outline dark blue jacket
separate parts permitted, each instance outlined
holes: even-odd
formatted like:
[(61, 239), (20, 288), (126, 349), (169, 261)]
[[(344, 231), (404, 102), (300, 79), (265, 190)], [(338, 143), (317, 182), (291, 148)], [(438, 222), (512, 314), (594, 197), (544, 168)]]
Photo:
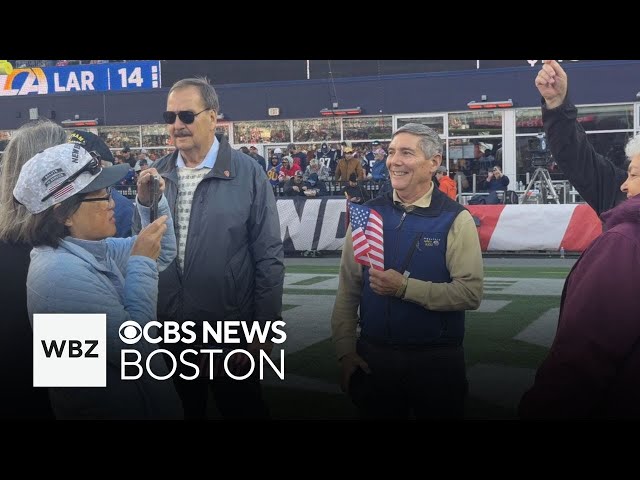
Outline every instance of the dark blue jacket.
[[(265, 322), (281, 319), (284, 276), (283, 251), (278, 212), (274, 195), (265, 173), (254, 159), (232, 148), (225, 137), (218, 133), (219, 149), (214, 167), (197, 186), (193, 198), (190, 223), (186, 246), (183, 272), (176, 258), (159, 276), (157, 319), (182, 322), (186, 320), (201, 321), (236, 320)], [(165, 194), (172, 212), (172, 218), (176, 218), (178, 191), (178, 175), (176, 165), (178, 149), (154, 163), (156, 168), (165, 181)], [(136, 211), (133, 230), (140, 231), (139, 216)]]
[[(416, 208), (407, 214), (400, 205), (394, 205), (392, 192), (365, 203), (383, 216), (385, 269), (393, 268), (401, 273), (410, 272), (410, 278), (441, 283), (452, 281), (446, 265), (447, 235), (456, 217), (464, 208), (435, 188), (429, 208)], [(361, 337), (375, 343), (403, 345), (461, 345), (464, 334), (464, 311), (431, 311), (417, 304), (388, 296), (381, 296), (374, 293), (369, 284), (368, 269), (364, 269), (360, 309)]]
[(122, 238), (126, 238), (132, 236), (132, 222), (134, 210), (134, 205), (132, 201), (123, 195), (117, 190), (115, 188), (110, 192), (115, 204), (114, 210), (116, 222), (116, 233), (115, 237)]

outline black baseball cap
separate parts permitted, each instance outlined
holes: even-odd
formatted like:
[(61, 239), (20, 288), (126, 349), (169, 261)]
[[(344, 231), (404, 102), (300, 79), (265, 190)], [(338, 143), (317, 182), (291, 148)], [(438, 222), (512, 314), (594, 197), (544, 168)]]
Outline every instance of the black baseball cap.
[(94, 151), (99, 155), (101, 159), (114, 164), (114, 157), (106, 143), (98, 136), (89, 131), (79, 130), (73, 130), (68, 139), (67, 143), (75, 143), (81, 145), (86, 151)]

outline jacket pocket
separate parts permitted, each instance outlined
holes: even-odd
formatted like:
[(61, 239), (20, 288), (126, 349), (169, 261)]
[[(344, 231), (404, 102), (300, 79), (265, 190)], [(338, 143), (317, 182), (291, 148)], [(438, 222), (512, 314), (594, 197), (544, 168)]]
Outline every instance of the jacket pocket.
[(225, 304), (231, 307), (228, 313), (232, 315), (231, 319), (250, 320), (249, 316), (253, 310), (254, 273), (251, 268), (252, 260), (248, 251), (244, 250), (236, 253), (229, 262), (225, 274), (225, 282), (227, 291), (225, 295)]

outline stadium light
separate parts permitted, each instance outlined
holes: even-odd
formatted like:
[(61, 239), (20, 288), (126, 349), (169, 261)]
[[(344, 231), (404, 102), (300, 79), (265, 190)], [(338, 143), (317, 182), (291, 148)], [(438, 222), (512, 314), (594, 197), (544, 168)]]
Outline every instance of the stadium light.
[(63, 127), (70, 128), (97, 126), (98, 124), (98, 119), (91, 119), (83, 120), (78, 118), (73, 120), (69, 119), (60, 122)]
[(333, 108), (331, 109), (325, 108), (320, 111), (320, 116), (338, 116), (353, 115), (357, 115), (362, 113), (361, 107), (356, 107), (354, 108)]
[(513, 107), (513, 103), (512, 98), (504, 101), (471, 101), (467, 103), (468, 108), (473, 109), (488, 109), (505, 108), (509, 108)]

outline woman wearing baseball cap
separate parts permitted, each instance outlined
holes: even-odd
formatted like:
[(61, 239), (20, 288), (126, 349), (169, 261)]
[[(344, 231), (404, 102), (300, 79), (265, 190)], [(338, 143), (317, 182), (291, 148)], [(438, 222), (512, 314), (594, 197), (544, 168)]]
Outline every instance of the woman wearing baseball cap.
[[(102, 168), (99, 154), (88, 151), (77, 143), (68, 143), (48, 148), (32, 157), (21, 169), (13, 195), (30, 213), (25, 222), (26, 240), (33, 247), (27, 280), (27, 306), (30, 318), (36, 313), (106, 313), (106, 387), (49, 387), (49, 395), (56, 418), (132, 419), (143, 418), (182, 418), (182, 409), (172, 382), (153, 380), (145, 370), (137, 380), (121, 380), (122, 373), (133, 376), (126, 368), (121, 372), (121, 348), (137, 349), (144, 361), (155, 348), (143, 339), (134, 345), (125, 345), (119, 334), (120, 326), (126, 321), (134, 321), (142, 327), (156, 317), (158, 271), (169, 265), (176, 255), (176, 239), (167, 201), (162, 195), (158, 205), (159, 218), (149, 225), (150, 181), (156, 169), (147, 169), (140, 175), (136, 203), (144, 228), (138, 236), (127, 238), (112, 238), (116, 231), (113, 202), (109, 188), (128, 173), (127, 164)], [(157, 376), (167, 375), (168, 369), (161, 355), (152, 355), (149, 368)], [(164, 192), (164, 182), (159, 175), (160, 192)]]

